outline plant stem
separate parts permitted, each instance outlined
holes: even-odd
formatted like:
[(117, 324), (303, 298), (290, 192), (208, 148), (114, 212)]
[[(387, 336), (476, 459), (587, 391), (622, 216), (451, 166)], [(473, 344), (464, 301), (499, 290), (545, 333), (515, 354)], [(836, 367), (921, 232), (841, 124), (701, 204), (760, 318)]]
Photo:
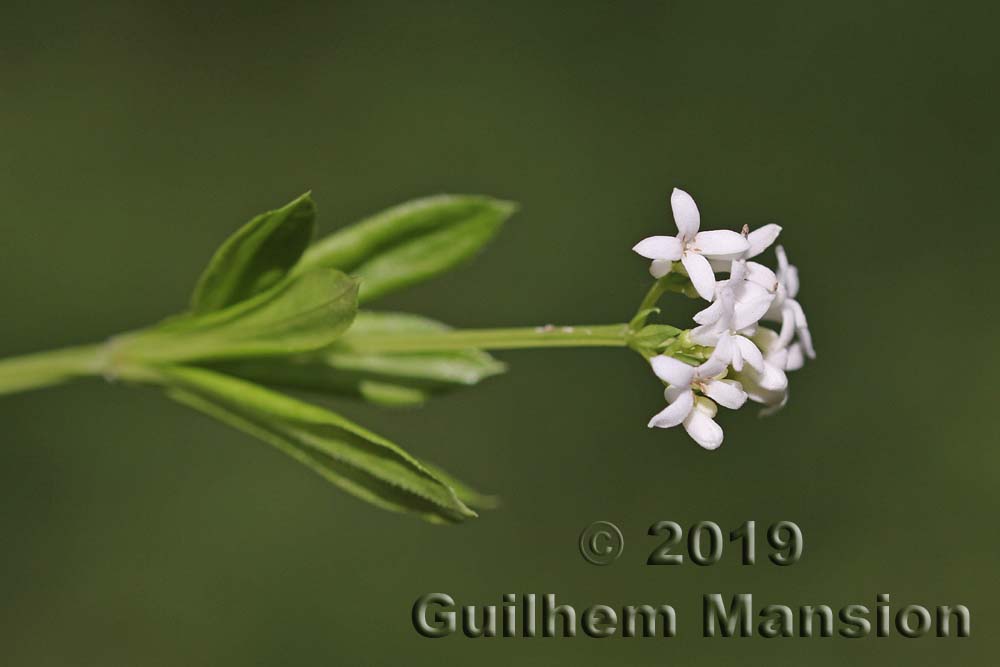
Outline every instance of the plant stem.
[(628, 326), (623, 324), (588, 326), (548, 326), (532, 328), (480, 329), (453, 330), (425, 333), (375, 334), (349, 341), (352, 350), (368, 353), (447, 351), (469, 349), (493, 350), (562, 347), (624, 347), (628, 345), (626, 337)]
[[(421, 333), (377, 334), (344, 341), (355, 351), (366, 353), (411, 353), (473, 349), (492, 350), (569, 347), (628, 347), (630, 332), (627, 324), (589, 326), (548, 326), (529, 328), (472, 329)], [(110, 346), (105, 344), (74, 347), (32, 354), (0, 360), (0, 395), (13, 393), (60, 384), (75, 378), (112, 374), (116, 377), (138, 381), (147, 381), (149, 373), (140, 366), (116, 363)]]
[(29, 390), (59, 384), (74, 378), (102, 374), (106, 361), (106, 348), (102, 345), (88, 345), (37, 353), (0, 360), (0, 395)]
[(656, 306), (661, 296), (667, 291), (668, 283), (666, 278), (660, 278), (650, 288), (637, 309), (637, 314)]
[(673, 292), (684, 294), (691, 288), (690, 280), (682, 269), (673, 271), (655, 281), (648, 291), (639, 305), (633, 318), (628, 325), (632, 331), (637, 331), (645, 325), (650, 314), (650, 310), (656, 308), (661, 297), (667, 292)]

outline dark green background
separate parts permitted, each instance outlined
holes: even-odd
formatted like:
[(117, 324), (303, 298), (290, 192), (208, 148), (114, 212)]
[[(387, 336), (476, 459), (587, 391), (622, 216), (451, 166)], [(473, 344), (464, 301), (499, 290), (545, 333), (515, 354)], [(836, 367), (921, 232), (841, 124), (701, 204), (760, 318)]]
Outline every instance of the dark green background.
[[(759, 421), (752, 410), (722, 415), (727, 441), (715, 455), (700, 450), (680, 431), (647, 431), (644, 423), (663, 405), (658, 383), (637, 356), (614, 349), (503, 353), (511, 373), (417, 411), (388, 412), (348, 403), (336, 407), (485, 489), (503, 494), (505, 507), (465, 526), (441, 528), (364, 506), (264, 445), (145, 391), (85, 383), (0, 399), (0, 660), (4, 665), (667, 664), (993, 664), (997, 643), (996, 384), (1000, 369), (995, 289), (997, 242), (997, 12), (990, 3), (263, 2), (228, 8), (191, 2), (99, 3), (7, 3), (0, 12), (0, 354), (12, 354), (103, 338), (179, 310), (214, 246), (251, 215), (313, 188), (325, 231), (406, 198), (444, 191), (485, 193), (518, 200), (524, 209), (476, 263), (379, 304), (435, 316), (460, 327), (613, 322), (627, 318), (647, 285), (646, 263), (629, 250), (644, 235), (672, 232), (667, 197), (675, 185), (695, 195), (708, 228), (776, 221), (799, 271), (819, 358), (792, 378), (793, 401), (779, 418)], [(425, 640), (410, 626), (410, 607), (418, 594), (446, 591), (462, 603), (498, 603), (502, 592), (552, 592), (581, 609), (593, 603), (673, 603), (680, 616), (678, 639)], [(704, 639), (699, 636), (701, 594), (754, 592), (758, 602), (868, 604), (885, 591), (898, 603), (966, 603), (974, 614), (971, 639)], [(659, 519), (800, 523), (807, 539), (804, 559), (792, 568), (738, 566), (733, 549), (717, 567), (646, 567), (648, 525)], [(614, 519), (626, 533), (625, 555), (610, 568), (591, 567), (577, 555), (577, 533), (595, 519)], [(691, 305), (681, 300), (672, 319), (684, 323)]]

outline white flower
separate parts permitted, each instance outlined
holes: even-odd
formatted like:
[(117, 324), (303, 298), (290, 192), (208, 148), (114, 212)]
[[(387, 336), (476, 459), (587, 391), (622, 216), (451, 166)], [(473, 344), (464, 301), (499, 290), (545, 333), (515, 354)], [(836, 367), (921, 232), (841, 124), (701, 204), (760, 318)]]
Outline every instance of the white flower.
[(736, 306), (736, 298), (732, 286), (727, 284), (721, 288), (716, 301), (707, 308), (696, 314), (693, 319), (701, 325), (691, 330), (690, 340), (699, 345), (717, 347), (713, 355), (722, 351), (730, 356), (723, 359), (737, 371), (742, 371), (745, 362), (755, 369), (762, 372), (764, 368), (763, 356), (760, 350), (748, 337), (756, 326), (755, 312), (759, 312), (761, 308), (748, 308), (738, 313)]
[(796, 299), (799, 289), (799, 282), (797, 268), (789, 263), (783, 247), (777, 246), (776, 251), (779, 266), (774, 300), (763, 318), (781, 323), (779, 338), (782, 347), (789, 347), (794, 335), (801, 345), (801, 351), (810, 359), (815, 358), (815, 352), (804, 311)]
[(715, 277), (709, 259), (739, 256), (750, 248), (750, 242), (741, 234), (727, 230), (719, 230), (700, 232), (700, 214), (694, 201), (688, 193), (675, 188), (671, 196), (671, 206), (678, 231), (678, 236), (654, 236), (644, 239), (634, 246), (633, 250), (640, 255), (653, 261), (649, 272), (658, 279), (670, 273), (673, 261), (681, 261), (699, 295), (710, 302), (715, 296)]
[(717, 299), (712, 305), (697, 314), (694, 319), (698, 324), (707, 324), (717, 322), (723, 315), (723, 306), (718, 296), (729, 289), (733, 299), (733, 316), (732, 329), (739, 330), (752, 328), (769, 310), (775, 298), (774, 291), (766, 288), (758, 281), (766, 278), (769, 273), (776, 285), (774, 274), (767, 267), (741, 259), (732, 260), (729, 269), (731, 278), (717, 282)]
[(788, 370), (789, 350), (781, 344), (777, 333), (761, 326), (753, 337), (754, 341), (763, 352), (764, 356), (763, 369), (759, 371), (750, 367), (736, 375), (751, 401), (770, 406), (783, 406), (787, 400), (788, 379), (785, 371)]
[[(650, 361), (655, 374), (670, 386), (664, 392), (669, 405), (650, 420), (649, 427), (668, 428), (682, 424), (689, 435), (704, 449), (717, 449), (723, 442), (723, 430), (713, 419), (717, 411), (716, 402), (730, 409), (737, 409), (745, 403), (747, 396), (738, 381), (719, 379), (726, 371), (727, 365), (725, 358), (729, 351), (717, 349), (710, 358), (700, 366), (694, 367), (676, 359), (662, 355), (653, 357)], [(696, 397), (695, 390), (704, 395)]]
[(765, 406), (760, 412), (760, 416), (769, 416), (779, 411), (787, 404), (789, 391), (786, 372), (800, 369), (805, 361), (800, 343), (794, 343), (786, 347), (781, 341), (779, 334), (770, 329), (760, 327), (752, 338), (764, 354), (764, 372), (758, 372), (749, 368), (736, 376), (747, 393), (750, 400)]

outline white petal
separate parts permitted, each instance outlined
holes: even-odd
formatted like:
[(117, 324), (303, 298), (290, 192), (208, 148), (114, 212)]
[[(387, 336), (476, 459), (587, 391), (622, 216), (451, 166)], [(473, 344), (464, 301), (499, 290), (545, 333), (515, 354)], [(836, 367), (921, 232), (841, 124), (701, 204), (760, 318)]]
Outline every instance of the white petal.
[(740, 375), (742, 385), (748, 396), (749, 400), (760, 404), (769, 405), (778, 400), (783, 392), (777, 392), (766, 390), (758, 385), (751, 373)]
[(654, 416), (648, 423), (648, 428), (669, 428), (680, 424), (688, 417), (692, 410), (694, 405), (694, 394), (690, 389), (681, 394), (665, 408)]
[(738, 381), (732, 380), (711, 380), (704, 384), (706, 395), (724, 407), (731, 409), (739, 409), (747, 401), (747, 393), (743, 390), (742, 386)]
[(795, 299), (789, 298), (786, 302), (793, 313), (794, 321), (796, 328), (800, 328), (808, 326), (805, 314), (799, 302)]
[(743, 360), (753, 368), (759, 372), (763, 372), (764, 364), (763, 355), (753, 342), (744, 336), (734, 336), (733, 340)]
[(700, 214), (692, 197), (686, 192), (675, 187), (671, 196), (671, 206), (673, 214), (680, 236), (684, 239), (691, 239), (697, 234), (700, 227)]
[(749, 248), (746, 254), (746, 258), (751, 258), (757, 256), (773, 244), (780, 233), (782, 229), (779, 225), (771, 223), (763, 226), (755, 230), (748, 235)]
[[(781, 369), (784, 369), (786, 365), (788, 356), (788, 349), (786, 348), (774, 347), (767, 350), (764, 355), (765, 363), (765, 370), (768, 363), (769, 364)], [(755, 337), (751, 339), (757, 344), (757, 338)]]
[(687, 387), (671, 385), (666, 388), (663, 393), (667, 403), (673, 403), (684, 393), (693, 391), (690, 387)]
[(731, 336), (726, 335), (720, 337), (715, 348), (709, 358), (709, 359), (696, 368), (695, 377), (703, 379), (712, 379), (722, 374), (727, 368), (731, 362), (734, 350)]
[(732, 345), (731, 360), (731, 364), (734, 370), (738, 372), (742, 372), (744, 363), (741, 349), (738, 345), (734, 344)]
[(787, 256), (784, 250), (783, 246), (777, 246), (775, 251), (779, 267), (778, 272), (783, 274), (787, 269), (789, 264), (788, 263)]
[(767, 391), (776, 392), (782, 392), (787, 388), (788, 384), (787, 376), (782, 368), (775, 364), (766, 361), (762, 370), (755, 379), (760, 388)]
[(781, 311), (781, 325), (779, 335), (779, 344), (786, 347), (791, 342), (795, 332), (795, 313), (791, 306), (789, 301), (786, 301)]
[(774, 293), (774, 298), (770, 307), (763, 319), (776, 322), (781, 322), (783, 318), (782, 314), (786, 298), (786, 293), (784, 287), (779, 283)]
[(677, 359), (663, 355), (658, 355), (649, 360), (655, 374), (662, 380), (673, 386), (677, 386), (686, 387), (690, 386), (695, 376), (695, 367), (689, 365)]
[(808, 327), (802, 327), (797, 330), (798, 341), (800, 341), (806, 356), (811, 359), (816, 359), (816, 354)]
[(708, 346), (716, 345), (720, 338), (721, 332), (716, 324), (706, 324), (691, 329), (689, 336), (690, 340), (697, 345)]
[(747, 239), (737, 232), (726, 230), (701, 231), (694, 237), (693, 244), (702, 254), (710, 256), (720, 256), (731, 255), (745, 252), (749, 245)]
[(798, 271), (796, 267), (792, 265), (789, 265), (783, 275), (783, 280), (787, 293), (788, 297), (793, 298), (797, 296), (799, 289), (799, 282)]
[(665, 259), (655, 259), (651, 262), (650, 269), (650, 273), (653, 277), (658, 279), (670, 273), (672, 269), (673, 262)]
[(787, 302), (793, 313), (795, 325), (798, 338), (807, 357), (811, 359), (815, 358), (815, 351), (813, 347), (811, 336), (804, 312), (800, 304), (796, 301), (791, 299)]
[(642, 240), (631, 249), (639, 255), (649, 259), (664, 259), (674, 261), (680, 259), (682, 251), (682, 244), (677, 238), (670, 236), (652, 236)]
[(759, 263), (750, 261), (752, 262), (746, 262), (747, 270), (747, 274), (746, 279), (763, 287), (771, 292), (776, 291), (778, 282), (776, 274), (768, 267)]
[(792, 371), (801, 369), (804, 364), (804, 357), (801, 345), (798, 343), (794, 343), (787, 348), (787, 357), (783, 368), (787, 371)]
[(711, 266), (706, 258), (694, 252), (685, 252), (681, 260), (696, 290), (701, 297), (708, 301), (712, 301), (715, 295), (715, 278)]
[(755, 325), (768, 312), (774, 299), (774, 295), (755, 283), (745, 283), (734, 308), (734, 315), (732, 328), (737, 331)]
[(696, 323), (701, 324), (710, 324), (718, 321), (723, 317), (724, 313), (725, 304), (723, 300), (717, 299), (704, 309), (695, 314), (693, 318)]
[(709, 450), (717, 449), (722, 444), (724, 435), (720, 426), (709, 416), (704, 412), (696, 408), (688, 416), (683, 423), (685, 429), (692, 439), (702, 447)]

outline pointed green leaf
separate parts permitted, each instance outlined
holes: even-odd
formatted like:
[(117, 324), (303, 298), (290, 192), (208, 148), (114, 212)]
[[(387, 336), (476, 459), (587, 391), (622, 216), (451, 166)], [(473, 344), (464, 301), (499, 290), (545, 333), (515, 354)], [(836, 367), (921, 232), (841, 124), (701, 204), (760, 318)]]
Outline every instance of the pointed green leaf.
[(401, 335), (442, 331), (450, 328), (439, 322), (416, 314), (359, 312), (351, 328), (332, 346), (313, 354), (298, 355), (292, 358), (239, 360), (215, 366), (219, 370), (264, 384), (299, 389), (327, 394), (356, 396), (382, 406), (407, 406), (420, 404), (435, 394), (475, 384), (487, 378), (504, 372), (506, 366), (485, 352), (475, 349), (418, 353), (368, 353), (354, 350), (352, 344), (370, 335)]
[(445, 483), (449, 485), (463, 503), (476, 510), (492, 510), (500, 506), (502, 500), (497, 496), (484, 494), (472, 488), (449, 474), (438, 466), (429, 463), (425, 461), (423, 465)]
[(284, 207), (258, 215), (227, 239), (217, 251), (202, 274), (192, 297), (192, 310), (196, 313), (205, 313), (222, 309), (265, 291), (280, 282), (298, 261), (314, 237), (315, 231), (315, 206), (310, 194), (306, 193)]
[(319, 266), (336, 268), (361, 278), (360, 302), (364, 303), (389, 293), (431, 278), (449, 270), (471, 257), (495, 236), (501, 226), (516, 210), (516, 204), (482, 196), (441, 195), (417, 200), (400, 205), (347, 227), (318, 241), (305, 254), (296, 271), (303, 271)]
[(124, 338), (117, 345), (117, 354), (121, 357), (143, 362), (175, 363), (248, 357), (292, 355), (320, 349), (333, 343), (351, 325), (357, 309), (357, 280), (331, 269), (319, 269), (289, 280), (263, 294), (225, 309), (202, 315), (189, 315), (167, 321), (158, 326)]
[(161, 369), (171, 397), (265, 441), (307, 466), (342, 489), (381, 508), (399, 512), (410, 512), (435, 523), (453, 523), (477, 516), (457, 496), (454, 490), (436, 474), (392, 442), (360, 427), (332, 412), (266, 389), (258, 385), (207, 370), (187, 367), (168, 367)]

